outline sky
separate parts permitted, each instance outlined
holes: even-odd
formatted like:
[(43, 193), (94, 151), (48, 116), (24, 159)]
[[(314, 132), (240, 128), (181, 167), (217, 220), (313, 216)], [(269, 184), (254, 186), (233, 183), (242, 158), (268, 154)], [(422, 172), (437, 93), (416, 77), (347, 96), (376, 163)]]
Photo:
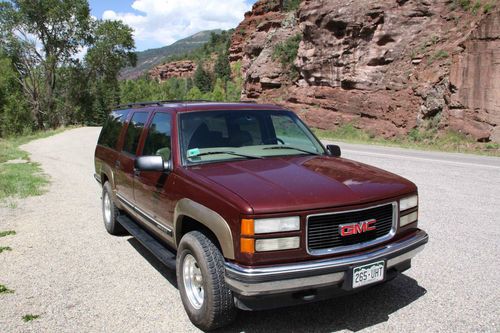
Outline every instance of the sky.
[(90, 5), (93, 16), (103, 19), (120, 20), (133, 28), (137, 51), (169, 45), (178, 40), (204, 30), (219, 29), (228, 29), (236, 27), (244, 18), (244, 13), (249, 10), (256, 0), (133, 0), (89, 0)]

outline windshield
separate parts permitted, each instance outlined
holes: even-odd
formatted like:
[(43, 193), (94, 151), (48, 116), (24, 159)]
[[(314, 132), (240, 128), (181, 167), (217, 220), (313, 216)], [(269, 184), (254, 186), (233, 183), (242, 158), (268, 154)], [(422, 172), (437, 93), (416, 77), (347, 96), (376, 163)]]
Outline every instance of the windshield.
[(184, 113), (180, 114), (180, 131), (181, 150), (183, 161), (190, 164), (238, 159), (253, 159), (289, 155), (319, 155), (325, 153), (324, 148), (294, 113), (289, 111), (271, 111), (259, 110), (241, 111), (229, 110), (227, 111), (209, 111)]

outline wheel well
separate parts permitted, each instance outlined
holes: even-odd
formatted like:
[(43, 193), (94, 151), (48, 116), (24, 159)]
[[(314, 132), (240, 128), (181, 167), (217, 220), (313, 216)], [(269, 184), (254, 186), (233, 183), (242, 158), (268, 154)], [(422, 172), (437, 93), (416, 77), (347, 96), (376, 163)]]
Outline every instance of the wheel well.
[(222, 253), (223, 253), (222, 249), (218, 240), (215, 234), (207, 227), (198, 221), (190, 217), (184, 216), (181, 221), (181, 228), (177, 235), (177, 242), (180, 242), (181, 238), (187, 233), (191, 231), (198, 231), (202, 233), (209, 238)]
[(108, 182), (108, 178), (109, 179), (105, 173), (102, 173), (101, 176), (101, 184), (104, 185), (107, 180)]

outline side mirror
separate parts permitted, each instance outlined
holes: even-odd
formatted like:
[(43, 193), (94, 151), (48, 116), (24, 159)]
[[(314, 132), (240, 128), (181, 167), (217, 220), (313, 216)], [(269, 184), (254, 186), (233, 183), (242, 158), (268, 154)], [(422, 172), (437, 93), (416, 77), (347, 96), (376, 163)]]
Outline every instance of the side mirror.
[(330, 155), (334, 157), (340, 157), (341, 155), (341, 150), (339, 146), (337, 145), (327, 145), (326, 147)]
[(142, 156), (138, 157), (135, 161), (135, 169), (138, 171), (158, 171), (156, 172), (170, 171), (172, 168), (171, 161), (164, 161), (162, 156), (152, 155), (154, 156)]

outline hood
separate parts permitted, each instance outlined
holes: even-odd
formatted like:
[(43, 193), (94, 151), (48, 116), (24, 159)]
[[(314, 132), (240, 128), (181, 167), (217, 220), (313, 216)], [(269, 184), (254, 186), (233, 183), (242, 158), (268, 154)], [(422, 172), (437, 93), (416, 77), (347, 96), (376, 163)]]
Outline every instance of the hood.
[(378, 201), (395, 197), (416, 191), (416, 186), (411, 182), (399, 176), (380, 169), (347, 159), (324, 156), (296, 156), (292, 157), (271, 158), (206, 164), (190, 167), (190, 171), (230, 190), (244, 200), (253, 208), (254, 214), (305, 210), (353, 205)]

